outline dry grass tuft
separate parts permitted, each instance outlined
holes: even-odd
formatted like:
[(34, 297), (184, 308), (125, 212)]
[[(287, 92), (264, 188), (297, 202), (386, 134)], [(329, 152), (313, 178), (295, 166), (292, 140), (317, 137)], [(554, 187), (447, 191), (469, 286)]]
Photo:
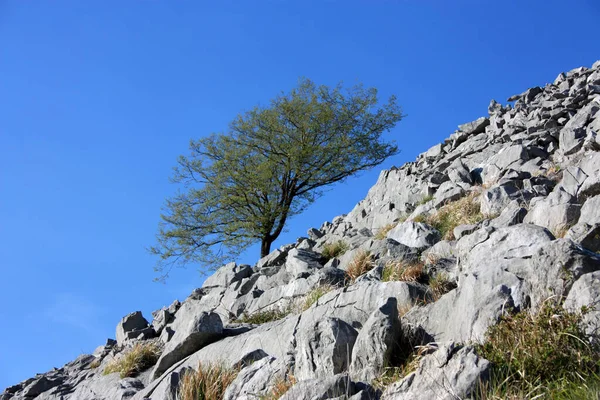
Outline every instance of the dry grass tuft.
[(382, 282), (393, 281), (416, 282), (422, 282), (426, 281), (426, 275), (424, 271), (424, 265), (419, 262), (407, 263), (403, 261), (389, 261), (384, 267), (382, 275)]
[(373, 237), (378, 240), (382, 240), (386, 238), (388, 233), (399, 224), (395, 223), (391, 223), (393, 224), (388, 224), (379, 229), (377, 233)]
[(286, 375), (285, 377), (281, 377), (276, 380), (267, 395), (260, 397), (260, 400), (277, 400), (281, 398), (291, 387), (295, 385), (297, 381), (294, 376), (290, 375)]
[(138, 343), (122, 357), (113, 361), (107, 365), (103, 372), (104, 376), (111, 373), (119, 372), (121, 378), (132, 377), (152, 366), (156, 363), (160, 355), (160, 350), (156, 344), (144, 344)]
[(555, 238), (564, 238), (567, 233), (569, 230), (573, 225), (574, 224), (565, 224), (558, 227), (552, 232)]
[(352, 283), (360, 276), (374, 268), (375, 264), (371, 253), (367, 251), (360, 251), (354, 258), (350, 263), (346, 271), (346, 274)]
[(89, 364), (89, 369), (94, 369), (98, 368), (101, 364), (101, 359), (99, 358), (97, 358)]
[(229, 368), (219, 364), (205, 364), (199, 363), (197, 371), (189, 370), (183, 374), (179, 384), (177, 400), (222, 400), (226, 389), (238, 375), (239, 369), (233, 368)]
[(454, 240), (454, 235), (453, 231), (455, 227), (465, 224), (475, 224), (480, 222), (487, 217), (480, 212), (480, 202), (476, 200), (477, 193), (472, 193), (456, 201), (447, 204), (438, 209), (436, 213), (428, 216), (419, 216), (421, 220), (413, 219), (416, 222), (424, 222), (436, 228), (441, 233), (443, 240)]
[(324, 245), (322, 253), (323, 257), (327, 260), (343, 255), (348, 249), (348, 246), (346, 242), (340, 240), (333, 243), (328, 243)]
[(441, 296), (456, 288), (456, 284), (450, 280), (447, 274), (443, 273), (439, 273), (429, 279), (429, 289), (434, 301), (438, 301)]

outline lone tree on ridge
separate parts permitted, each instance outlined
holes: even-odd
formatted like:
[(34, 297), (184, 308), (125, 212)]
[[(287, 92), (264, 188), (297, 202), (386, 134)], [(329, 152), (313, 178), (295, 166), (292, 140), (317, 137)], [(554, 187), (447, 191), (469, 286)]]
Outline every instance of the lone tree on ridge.
[(183, 185), (184, 190), (166, 201), (159, 228), (156, 245), (149, 250), (160, 257), (156, 270), (166, 276), (172, 266), (196, 262), (204, 266), (216, 266), (235, 257), (250, 245), (260, 241), (260, 256), (264, 258), (270, 251), (271, 245), (283, 230), (288, 218), (300, 213), (320, 195), (324, 187), (379, 164), (399, 151), (393, 141), (385, 142), (381, 137), (382, 133), (391, 129), (403, 117), (393, 95), (386, 104), (378, 106), (376, 88), (365, 89), (361, 84), (344, 91), (340, 84), (334, 87), (318, 86), (308, 79), (301, 79), (298, 87), (271, 100), (269, 107), (257, 107), (236, 117), (230, 124), (228, 133), (213, 134), (190, 142), (190, 155), (179, 157), (172, 180)]

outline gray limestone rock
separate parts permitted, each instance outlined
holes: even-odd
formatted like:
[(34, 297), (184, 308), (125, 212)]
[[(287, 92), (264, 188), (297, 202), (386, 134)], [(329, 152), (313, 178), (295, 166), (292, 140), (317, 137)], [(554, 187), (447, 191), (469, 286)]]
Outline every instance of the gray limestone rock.
[(556, 235), (564, 236), (569, 227), (573, 225), (579, 218), (581, 206), (577, 203), (577, 199), (568, 193), (561, 187), (557, 187), (550, 195), (544, 198), (536, 198), (531, 201), (530, 205), (530, 209), (524, 220), (525, 223), (532, 223), (547, 228)]
[(131, 332), (134, 336), (136, 331), (140, 331), (148, 327), (148, 322), (142, 315), (141, 311), (136, 311), (125, 316), (119, 323), (116, 328), (116, 339), (118, 344), (122, 344), (125, 340), (131, 337), (130, 334)]
[(582, 311), (582, 307), (588, 308), (583, 317), (584, 328), (586, 332), (594, 342), (600, 344), (600, 271), (595, 271), (581, 276), (573, 285), (564, 303), (564, 308), (572, 312), (578, 313)]
[(478, 383), (487, 381), (489, 375), (490, 363), (476, 354), (473, 348), (469, 346), (464, 347), (451, 343), (442, 346), (433, 353), (423, 357), (417, 370), (398, 382), (393, 384), (384, 391), (381, 400), (428, 400), (432, 399), (441, 400), (452, 400), (469, 398), (477, 392)]
[(249, 277), (252, 273), (252, 268), (248, 265), (237, 265), (234, 261), (217, 269), (212, 275), (207, 278), (202, 286), (204, 288), (217, 287), (215, 286), (224, 287), (228, 287), (234, 283), (239, 282), (243, 279)]
[(387, 237), (396, 241), (406, 246), (423, 250), (432, 246), (441, 239), (439, 232), (433, 228), (425, 224), (411, 221), (406, 221), (398, 225), (387, 233)]
[(381, 374), (383, 370), (390, 363), (393, 352), (397, 349), (400, 339), (400, 322), (398, 319), (398, 313), (397, 302), (395, 298), (389, 298), (385, 303), (371, 314), (362, 329), (361, 329), (355, 342), (349, 371), (355, 381), (370, 382)]
[(224, 394), (223, 400), (255, 400), (262, 396), (266, 396), (273, 383), (277, 379), (283, 379), (285, 371), (283, 366), (276, 358), (267, 356), (249, 365), (241, 370), (233, 382), (229, 385)]
[(340, 396), (353, 395), (357, 392), (354, 382), (352, 382), (347, 374), (339, 374), (329, 377), (322, 377), (317, 379), (313, 379), (301, 381), (296, 384), (279, 399), (282, 400), (326, 400), (335, 398)]

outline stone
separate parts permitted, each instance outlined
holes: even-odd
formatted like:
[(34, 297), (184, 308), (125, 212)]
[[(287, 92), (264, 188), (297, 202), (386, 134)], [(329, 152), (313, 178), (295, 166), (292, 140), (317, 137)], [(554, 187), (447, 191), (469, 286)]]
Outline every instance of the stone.
[(234, 380), (227, 388), (223, 396), (223, 400), (254, 400), (262, 396), (266, 396), (270, 389), (273, 382), (277, 379), (284, 379), (284, 368), (281, 363), (276, 358), (267, 356), (247, 366), (240, 371)]
[(480, 209), (481, 213), (486, 216), (492, 216), (499, 215), (512, 201), (521, 197), (521, 191), (513, 182), (509, 182), (487, 189), (481, 194), (480, 199), (481, 204)]
[(306, 277), (315, 270), (322, 268), (322, 255), (313, 251), (304, 249), (292, 249), (288, 254), (285, 264), (285, 269), (292, 277), (297, 278)]
[(397, 299), (393, 298), (388, 298), (385, 303), (371, 314), (358, 334), (352, 353), (352, 357), (349, 370), (352, 377), (355, 381), (369, 382), (381, 375), (385, 366), (390, 365), (393, 353), (397, 350), (400, 334), (400, 323), (398, 319)]
[(453, 231), (454, 236), (457, 240), (466, 235), (468, 235), (472, 233), (479, 228), (477, 224), (463, 224), (455, 227)]
[(417, 249), (424, 250), (432, 246), (441, 239), (440, 233), (433, 228), (425, 224), (411, 221), (406, 221), (398, 225), (388, 232), (387, 237), (396, 241), (403, 245)]
[(581, 276), (573, 285), (564, 303), (564, 308), (571, 312), (580, 313), (584, 306), (587, 310), (583, 316), (583, 327), (586, 333), (595, 344), (600, 344), (600, 271), (595, 271)]
[(249, 277), (253, 273), (252, 268), (248, 265), (237, 265), (234, 261), (217, 269), (212, 275), (207, 278), (202, 286), (203, 288), (218, 287), (228, 287), (234, 283), (239, 282), (243, 279)]
[(172, 327), (175, 332), (170, 341), (168, 341), (152, 373), (153, 379), (157, 378), (172, 365), (221, 337), (223, 333), (223, 325), (221, 319), (218, 314), (211, 312), (198, 312), (196, 305), (189, 301), (184, 303), (176, 315), (176, 319)]
[(325, 400), (332, 399), (339, 396), (353, 395), (357, 392), (354, 382), (352, 382), (347, 374), (339, 374), (331, 377), (325, 377), (301, 381), (296, 384), (281, 397), (280, 400)]
[(459, 129), (460, 131), (470, 135), (475, 135), (484, 132), (486, 127), (490, 124), (489, 119), (490, 118), (482, 117), (476, 120), (465, 124), (459, 125)]
[(137, 311), (132, 313), (131, 313), (122, 318), (116, 328), (116, 339), (118, 344), (122, 344), (124, 341), (130, 337), (129, 333), (142, 330), (148, 327), (148, 322), (142, 315), (141, 311)]
[(477, 394), (478, 385), (487, 381), (489, 377), (490, 363), (477, 355), (473, 347), (469, 346), (462, 347), (453, 343), (442, 346), (433, 353), (423, 357), (416, 372), (410, 374), (398, 382), (388, 387), (381, 396), (381, 400), (428, 400), (432, 399), (443, 400), (465, 399)]
[(525, 223), (532, 223), (547, 228), (556, 235), (563, 236), (567, 233), (568, 228), (576, 223), (579, 218), (581, 206), (576, 203), (577, 199), (568, 193), (561, 187), (557, 187), (550, 195), (544, 198), (535, 198), (530, 203), (530, 209), (524, 220)]
[(302, 318), (296, 337), (296, 350), (294, 374), (296, 379), (302, 380), (334, 375), (346, 371), (358, 333), (354, 328), (347, 323), (337, 318), (326, 317), (313, 321)]

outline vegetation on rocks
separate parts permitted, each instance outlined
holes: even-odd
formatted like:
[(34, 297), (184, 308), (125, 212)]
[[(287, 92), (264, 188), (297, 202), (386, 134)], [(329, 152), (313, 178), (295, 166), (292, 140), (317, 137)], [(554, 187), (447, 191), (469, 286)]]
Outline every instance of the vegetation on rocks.
[(244, 314), (238, 318), (235, 322), (252, 324), (262, 324), (282, 319), (292, 313), (292, 307), (288, 307), (284, 308), (275, 308), (267, 310), (261, 311), (256, 312), (248, 315)]
[(438, 209), (434, 214), (415, 219), (415, 222), (424, 222), (436, 228), (441, 234), (444, 240), (454, 240), (454, 228), (460, 225), (467, 224), (475, 224), (482, 221), (485, 217), (480, 210), (480, 204), (476, 197), (476, 193), (472, 193), (462, 198), (447, 204)]
[[(583, 313), (572, 313), (563, 309), (559, 300), (549, 298), (537, 313), (531, 313), (527, 310), (503, 316), (498, 324), (490, 327), (487, 333), (485, 342), (478, 346), (478, 352), (492, 363), (492, 376), (490, 382), (484, 388), (481, 399), (547, 398), (552, 399), (595, 398), (599, 395), (600, 347), (589, 342), (581, 327)], [(573, 393), (585, 393), (586, 397), (573, 397)], [(595, 393), (595, 397), (587, 397), (589, 393)]]
[(396, 226), (397, 226), (397, 223), (391, 223), (393, 224), (388, 224), (379, 229), (375, 235), (374, 234), (374, 238), (378, 240), (382, 240), (386, 238), (388, 233)]
[(222, 400), (227, 388), (233, 381), (237, 377), (239, 370), (235, 368), (231, 368), (218, 364), (205, 364), (199, 363), (197, 370), (187, 370), (183, 375), (180, 381), (178, 389), (178, 400)]
[(344, 91), (341, 85), (333, 87), (319, 86), (307, 79), (302, 79), (297, 87), (287, 94), (281, 94), (272, 100), (269, 107), (257, 107), (237, 117), (231, 122), (228, 133), (207, 135), (190, 143), (190, 156), (180, 156), (172, 181), (182, 184), (186, 190), (167, 200), (157, 236), (157, 244), (149, 250), (159, 257), (158, 270), (166, 274), (164, 268), (193, 262), (208, 266), (234, 258), (250, 245), (259, 241), (261, 258), (269, 254), (271, 245), (281, 234), (289, 218), (302, 212), (321, 195), (323, 188), (380, 164), (399, 150), (394, 143), (383, 140), (382, 135), (402, 119), (402, 113), (393, 95), (386, 104), (379, 104), (376, 89), (358, 85)]
[(424, 271), (424, 265), (419, 262), (391, 261), (384, 266), (382, 276), (382, 281), (386, 282), (391, 281), (420, 282), (425, 282), (427, 279), (427, 275)]
[(306, 294), (300, 308), (301, 312), (306, 310), (314, 304), (325, 294), (335, 289), (336, 287), (332, 285), (321, 285), (316, 287)]
[(322, 254), (326, 261), (327, 261), (333, 258), (338, 257), (344, 254), (348, 249), (347, 243), (341, 240), (331, 243), (326, 243), (323, 247)]
[(157, 361), (160, 355), (160, 350), (157, 345), (153, 343), (147, 344), (137, 343), (132, 349), (127, 352), (120, 358), (114, 360), (107, 365), (102, 373), (105, 375), (112, 373), (119, 372), (121, 378), (132, 377), (154, 365)]
[(355, 256), (351, 262), (350, 262), (346, 271), (346, 274), (350, 282), (354, 282), (358, 277), (369, 271), (375, 267), (373, 256), (370, 252), (366, 251), (359, 251)]
[(261, 396), (259, 400), (278, 400), (297, 382), (294, 376), (288, 374), (284, 377), (280, 377), (276, 379), (273, 385), (269, 391), (265, 396)]

